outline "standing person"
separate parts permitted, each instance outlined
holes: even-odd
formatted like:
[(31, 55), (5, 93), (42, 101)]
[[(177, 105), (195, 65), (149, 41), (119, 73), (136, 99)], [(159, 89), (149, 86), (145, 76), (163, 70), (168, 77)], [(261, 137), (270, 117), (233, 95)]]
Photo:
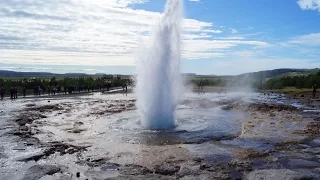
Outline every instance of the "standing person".
[(10, 96), (12, 100), (14, 97), (14, 90), (12, 86), (10, 89)]
[(41, 95), (42, 91), (41, 87), (39, 85), (38, 87), (38, 95)]
[(53, 90), (53, 95), (55, 95), (57, 90), (57, 89), (54, 85)]
[(316, 85), (315, 83), (312, 87), (313, 91), (313, 98), (315, 98), (316, 94)]
[(23, 96), (26, 97), (26, 87), (23, 87)]
[(61, 93), (61, 86), (58, 85), (57, 88), (57, 92), (58, 94)]
[(1, 100), (3, 100), (4, 94), (4, 89), (2, 88), (0, 88), (0, 96)]
[(125, 88), (126, 96), (128, 92), (128, 88), (126, 83), (125, 86)]
[(201, 78), (199, 85), (198, 84), (199, 94), (200, 92), (200, 95), (203, 90), (203, 83)]
[(14, 92), (13, 96), (15, 96), (12, 98), (17, 99), (18, 97), (18, 88), (16, 87), (14, 87), (13, 92)]

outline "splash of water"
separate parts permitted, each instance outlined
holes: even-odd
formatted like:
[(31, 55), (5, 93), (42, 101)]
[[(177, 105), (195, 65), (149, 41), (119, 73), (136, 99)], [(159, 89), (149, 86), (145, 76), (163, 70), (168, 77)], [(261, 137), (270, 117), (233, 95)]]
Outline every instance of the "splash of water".
[(183, 0), (168, 0), (166, 4), (164, 12), (161, 16), (160, 20), (155, 29), (150, 43), (148, 47), (141, 57), (138, 58), (137, 69), (137, 77), (136, 92), (138, 97), (137, 102), (138, 110), (142, 119), (142, 124), (149, 129), (171, 129), (175, 127), (175, 110), (180, 98), (181, 83), (180, 66), (180, 58), (181, 54), (180, 45), (180, 27), (182, 16)]

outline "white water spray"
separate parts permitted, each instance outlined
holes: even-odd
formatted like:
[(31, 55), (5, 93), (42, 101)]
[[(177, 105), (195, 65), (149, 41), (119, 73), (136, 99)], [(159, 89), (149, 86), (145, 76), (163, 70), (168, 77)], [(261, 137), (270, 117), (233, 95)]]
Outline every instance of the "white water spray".
[(180, 98), (181, 90), (180, 59), (181, 54), (180, 45), (180, 27), (182, 16), (183, 0), (167, 0), (165, 10), (161, 17), (160, 21), (156, 27), (150, 43), (145, 52), (138, 60), (137, 69), (137, 77), (136, 92), (138, 97), (137, 102), (138, 110), (142, 119), (142, 124), (149, 129), (173, 129), (175, 126), (175, 111)]

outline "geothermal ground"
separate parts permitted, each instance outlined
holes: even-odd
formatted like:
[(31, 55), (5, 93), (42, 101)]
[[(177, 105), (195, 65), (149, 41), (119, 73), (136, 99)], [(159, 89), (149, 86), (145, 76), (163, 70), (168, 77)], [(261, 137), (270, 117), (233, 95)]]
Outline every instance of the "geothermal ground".
[(164, 131), (151, 131), (142, 129), (135, 105), (136, 99), (133, 94), (124, 95), (118, 94), (106, 95), (98, 93), (91, 95), (67, 97), (35, 98), (19, 99), (15, 101), (2, 101), (0, 105), (0, 138), (1, 142), (0, 149), (0, 179), (4, 180), (21, 179), (25, 180), (42, 179), (159, 179), (264, 179), (320, 179), (320, 101), (305, 99), (300, 99), (278, 94), (240, 93), (226, 93), (187, 94), (181, 102), (177, 110), (177, 126), (174, 130)]

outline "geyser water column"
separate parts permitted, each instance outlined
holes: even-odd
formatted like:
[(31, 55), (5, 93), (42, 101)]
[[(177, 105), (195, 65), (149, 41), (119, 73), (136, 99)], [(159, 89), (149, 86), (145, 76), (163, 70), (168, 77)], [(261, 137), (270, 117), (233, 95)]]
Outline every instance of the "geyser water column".
[(175, 110), (180, 98), (181, 90), (180, 59), (181, 54), (180, 45), (180, 27), (182, 15), (183, 4), (183, 0), (167, 0), (164, 12), (161, 17), (159, 22), (155, 28), (148, 46), (143, 52), (138, 59), (137, 68), (137, 82), (136, 86), (137, 100), (137, 105), (144, 127), (148, 129), (171, 129), (175, 127)]

